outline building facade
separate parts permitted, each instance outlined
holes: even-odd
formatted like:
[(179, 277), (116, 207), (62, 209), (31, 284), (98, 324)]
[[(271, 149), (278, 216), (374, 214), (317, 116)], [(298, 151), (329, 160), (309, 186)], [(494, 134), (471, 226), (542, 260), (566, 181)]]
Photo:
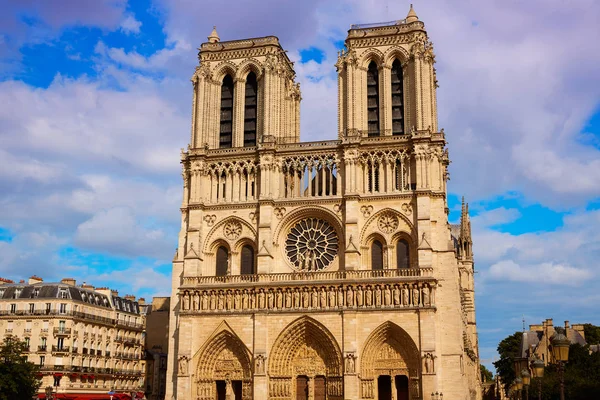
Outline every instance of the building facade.
[(460, 225), (449, 225), (446, 192), (448, 158), (445, 135), (437, 123), (435, 56), (423, 24), (412, 8), (406, 19), (389, 23), (352, 26), (336, 64), (338, 76), (338, 140), (301, 143), (299, 133), (300, 89), (291, 62), (275, 36), (221, 42), (215, 28), (199, 51), (200, 64), (192, 78), (194, 94), (191, 140), (186, 152), (182, 150), (183, 182), (182, 225), (173, 267), (166, 399), (227, 399), (428, 399), (434, 391), (449, 399), (481, 399), (481, 391), (474, 303), (472, 242), (467, 208), (464, 204)]
[(52, 386), (55, 393), (70, 394), (106, 393), (110, 390), (129, 392), (143, 390), (145, 367), (143, 341), (145, 323), (139, 309), (141, 300), (137, 302), (133, 296), (119, 297), (117, 292), (84, 284), (78, 286), (73, 279), (64, 279), (58, 283), (45, 283), (41, 278), (34, 276), (27, 282), (16, 283), (6, 280), (0, 280), (0, 332), (4, 335), (13, 335), (25, 340), (29, 347), (28, 360), (40, 366), (42, 382), (39, 393), (44, 393), (45, 387)]
[(167, 368), (167, 359), (170, 307), (170, 297), (156, 297), (152, 299), (152, 303), (143, 307), (146, 314), (146, 336), (145, 340), (146, 354), (146, 382), (145, 395), (148, 400), (165, 400)]

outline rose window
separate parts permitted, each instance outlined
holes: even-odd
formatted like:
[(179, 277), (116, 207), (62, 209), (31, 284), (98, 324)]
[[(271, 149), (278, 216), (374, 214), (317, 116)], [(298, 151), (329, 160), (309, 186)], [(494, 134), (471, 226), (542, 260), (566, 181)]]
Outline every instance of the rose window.
[(331, 264), (338, 252), (338, 237), (333, 227), (326, 221), (316, 218), (308, 218), (299, 222), (292, 228), (288, 234), (286, 242), (286, 251), (288, 259), (296, 269), (303, 271), (317, 271), (322, 270)]

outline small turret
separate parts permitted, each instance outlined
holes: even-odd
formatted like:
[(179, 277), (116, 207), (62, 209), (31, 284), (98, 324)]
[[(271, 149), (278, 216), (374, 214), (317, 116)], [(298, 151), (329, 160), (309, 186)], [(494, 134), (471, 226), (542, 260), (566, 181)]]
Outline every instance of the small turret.
[(468, 259), (472, 259), (472, 241), (470, 219), (468, 206), (465, 202), (463, 196), (462, 201), (462, 206), (460, 224), (460, 235), (459, 239), (460, 255), (464, 258)]
[(220, 41), (220, 38), (216, 30), (216, 26), (213, 26), (213, 29), (210, 35), (207, 37), (209, 42), (212, 43), (216, 43)]
[(409, 12), (406, 18), (406, 22), (409, 23), (411, 23), (419, 20), (417, 15), (415, 11), (414, 10), (413, 6), (411, 3)]

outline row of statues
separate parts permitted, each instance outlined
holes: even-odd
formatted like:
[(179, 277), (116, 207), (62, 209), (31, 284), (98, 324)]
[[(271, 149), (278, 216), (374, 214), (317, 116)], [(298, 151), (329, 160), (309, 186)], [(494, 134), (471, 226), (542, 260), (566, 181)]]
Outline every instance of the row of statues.
[(273, 288), (223, 289), (199, 290), (183, 290), (180, 294), (181, 306), (183, 311), (204, 311), (227, 310), (235, 311), (271, 309), (308, 309), (379, 307), (426, 307), (435, 305), (434, 298), (435, 288), (428, 283), (418, 284), (393, 284), (324, 286)]

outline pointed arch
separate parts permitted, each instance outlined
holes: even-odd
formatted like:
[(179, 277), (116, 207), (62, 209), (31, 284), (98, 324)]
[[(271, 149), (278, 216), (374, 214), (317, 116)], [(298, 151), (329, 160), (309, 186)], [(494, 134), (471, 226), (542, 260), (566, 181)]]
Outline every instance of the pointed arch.
[(378, 67), (383, 65), (384, 56), (382, 52), (375, 48), (369, 48), (361, 55), (358, 64), (361, 67), (365, 69), (367, 68), (370, 62), (375, 62)]
[(262, 78), (263, 68), (262, 64), (256, 59), (251, 58), (245, 60), (238, 66), (236, 75), (236, 79), (246, 79), (248, 74), (253, 71), (259, 80)]
[(393, 62), (397, 59), (404, 65), (410, 60), (410, 56), (407, 50), (401, 47), (397, 46), (393, 46), (386, 51), (383, 57), (383, 62), (386, 67), (391, 68)]
[(233, 79), (236, 75), (237, 69), (236, 65), (229, 61), (223, 61), (216, 66), (213, 71), (213, 76), (216, 82), (222, 82), (222, 81), (226, 75), (230, 75)]
[[(378, 231), (377, 222), (380, 216), (386, 213), (390, 213), (396, 216), (399, 222), (397, 232), (401, 232), (410, 237), (416, 237), (416, 233), (415, 228), (411, 220), (406, 215), (388, 207), (386, 207), (370, 216), (362, 228), (360, 236), (361, 240), (361, 243), (365, 243), (367, 237), (373, 233)], [(393, 236), (398, 235), (395, 232)]]
[(202, 347), (194, 356), (197, 384), (196, 388), (197, 397), (202, 399), (207, 398), (212, 399), (216, 397), (216, 380), (235, 380), (242, 381), (244, 388), (243, 399), (251, 399), (252, 370), (252, 354), (242, 341), (224, 320), (211, 336), (207, 339)]
[(361, 352), (360, 365), (360, 373), (362, 396), (369, 399), (376, 390), (376, 381), (379, 376), (405, 376), (412, 382), (411, 387), (419, 387), (419, 383), (421, 363), (418, 349), (414, 341), (406, 331), (391, 321), (386, 321), (374, 330), (367, 339)]
[(327, 328), (317, 321), (307, 316), (303, 316), (289, 324), (280, 334), (273, 345), (269, 356), (268, 369), (271, 382), (269, 397), (290, 397), (294, 391), (297, 376), (307, 376), (312, 378), (320, 376), (325, 377), (329, 399), (343, 399), (343, 363), (341, 350), (335, 338)]

